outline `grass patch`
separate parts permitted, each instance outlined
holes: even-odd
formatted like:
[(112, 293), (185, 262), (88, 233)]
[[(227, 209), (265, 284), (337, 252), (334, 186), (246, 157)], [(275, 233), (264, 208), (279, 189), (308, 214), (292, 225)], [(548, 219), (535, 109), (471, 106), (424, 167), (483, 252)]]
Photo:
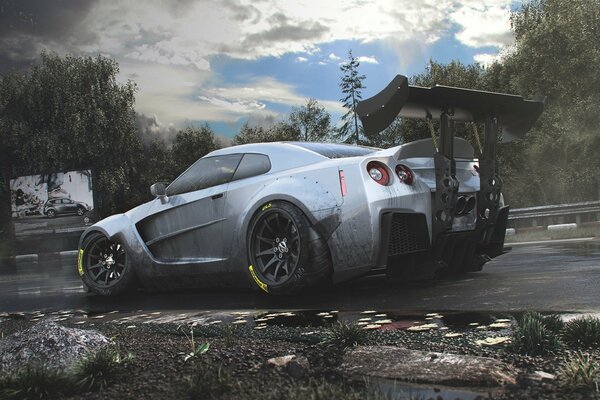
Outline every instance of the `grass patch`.
[(186, 379), (188, 387), (187, 388), (187, 394), (192, 399), (215, 399), (230, 391), (233, 385), (233, 378), (225, 371), (219, 367), (213, 367), (210, 365), (205, 365), (199, 368), (194, 375)]
[(116, 348), (106, 347), (83, 358), (69, 370), (60, 369), (37, 363), (33, 363), (22, 368), (13, 373), (0, 377), (0, 399), (12, 400), (25, 399), (46, 399), (72, 395), (79, 393), (97, 390), (101, 390), (118, 379), (122, 371), (121, 366), (133, 359), (130, 353), (126, 357), (122, 357)]
[(75, 386), (79, 392), (95, 391), (103, 389), (118, 379), (123, 365), (131, 361), (133, 357), (130, 353), (123, 358), (119, 351), (112, 347), (105, 347), (85, 357), (74, 366), (72, 373)]
[(569, 239), (591, 237), (600, 237), (600, 227), (586, 227), (582, 228), (554, 231), (543, 230), (537, 231), (532, 231), (519, 233), (517, 228), (517, 235), (506, 236), (505, 241), (507, 243), (513, 243), (535, 241)]
[(562, 346), (557, 333), (552, 330), (555, 327), (551, 325), (556, 322), (553, 318), (546, 320), (547, 318), (536, 312), (527, 312), (519, 318), (517, 328), (513, 330), (511, 347), (514, 352), (533, 356), (542, 355), (558, 351)]
[(341, 322), (337, 322), (329, 327), (324, 336), (325, 341), (336, 344), (342, 347), (351, 347), (353, 346), (367, 344), (369, 340), (368, 332), (355, 323)]
[(563, 332), (563, 339), (565, 343), (571, 347), (578, 348), (587, 348), (600, 347), (600, 318), (588, 316), (574, 319), (565, 324)]
[(600, 393), (600, 365), (592, 359), (589, 355), (578, 352), (574, 358), (564, 364), (559, 370), (558, 375), (560, 382), (567, 386), (575, 389), (582, 388), (590, 388)]
[(44, 399), (73, 394), (72, 378), (70, 374), (66, 371), (49, 367), (43, 364), (30, 364), (9, 375), (3, 376), (0, 380), (0, 398), (8, 400), (29, 399)]

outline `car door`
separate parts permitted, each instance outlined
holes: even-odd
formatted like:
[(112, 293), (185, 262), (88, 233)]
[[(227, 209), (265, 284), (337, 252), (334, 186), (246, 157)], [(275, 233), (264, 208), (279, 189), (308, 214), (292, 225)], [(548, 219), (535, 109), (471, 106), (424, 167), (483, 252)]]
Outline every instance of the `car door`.
[(156, 200), (151, 215), (140, 221), (136, 226), (151, 253), (159, 260), (189, 262), (218, 262), (224, 258), (222, 241), (225, 203), (228, 185), (242, 156), (238, 154), (233, 154), (200, 159), (172, 183), (167, 189), (168, 201)]
[(71, 213), (76, 212), (76, 203), (72, 200), (68, 199), (64, 199), (63, 201), (65, 204), (65, 210), (63, 211)]
[(56, 201), (57, 207), (57, 213), (64, 213), (69, 211), (68, 208), (68, 200), (66, 199), (60, 199)]

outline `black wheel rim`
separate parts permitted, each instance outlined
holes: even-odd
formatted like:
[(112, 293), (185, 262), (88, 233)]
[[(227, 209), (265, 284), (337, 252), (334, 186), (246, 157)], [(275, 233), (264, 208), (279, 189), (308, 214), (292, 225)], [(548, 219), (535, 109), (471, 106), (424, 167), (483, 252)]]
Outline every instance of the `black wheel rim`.
[(250, 254), (252, 263), (259, 274), (267, 283), (274, 284), (280, 284), (288, 280), (294, 273), (297, 267), (300, 256), (301, 248), (301, 240), (297, 226), (291, 216), (286, 213), (278, 211), (271, 211), (261, 217), (255, 226), (251, 240)]
[(93, 283), (99, 286), (108, 287), (115, 285), (122, 277), (126, 267), (127, 256), (124, 248), (121, 244), (114, 242), (103, 236), (91, 242), (84, 254), (84, 270)]

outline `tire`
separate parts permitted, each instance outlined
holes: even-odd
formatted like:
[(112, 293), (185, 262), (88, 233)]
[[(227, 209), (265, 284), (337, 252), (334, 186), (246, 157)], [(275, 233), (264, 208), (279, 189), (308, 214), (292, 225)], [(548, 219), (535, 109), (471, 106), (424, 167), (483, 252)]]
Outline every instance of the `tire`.
[(291, 295), (299, 293), (307, 289), (330, 282), (332, 267), (331, 259), (327, 243), (316, 232), (311, 226), (305, 215), (297, 208), (290, 203), (278, 201), (266, 204), (260, 210), (252, 219), (248, 230), (246, 243), (250, 277), (257, 287), (268, 293)]
[(84, 284), (92, 292), (104, 296), (115, 296), (124, 294), (135, 289), (136, 285), (136, 277), (125, 249), (122, 245), (109, 239), (104, 235), (100, 233), (93, 233), (85, 238), (82, 247), (79, 251), (78, 262), (78, 271)]
[(86, 210), (82, 207), (78, 207), (76, 213), (78, 216), (82, 216), (84, 215)]
[(56, 211), (53, 209), (49, 209), (46, 213), (46, 214), (48, 217), (49, 218), (54, 218), (56, 215)]

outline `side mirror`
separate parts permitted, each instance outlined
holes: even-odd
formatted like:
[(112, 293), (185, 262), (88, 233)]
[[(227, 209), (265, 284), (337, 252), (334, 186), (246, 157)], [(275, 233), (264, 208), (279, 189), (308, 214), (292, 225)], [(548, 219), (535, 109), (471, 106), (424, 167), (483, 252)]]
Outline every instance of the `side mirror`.
[(166, 187), (165, 183), (161, 182), (159, 182), (152, 185), (151, 184), (150, 190), (152, 195), (157, 198), (160, 198), (162, 204), (163, 204), (169, 201), (166, 195)]

